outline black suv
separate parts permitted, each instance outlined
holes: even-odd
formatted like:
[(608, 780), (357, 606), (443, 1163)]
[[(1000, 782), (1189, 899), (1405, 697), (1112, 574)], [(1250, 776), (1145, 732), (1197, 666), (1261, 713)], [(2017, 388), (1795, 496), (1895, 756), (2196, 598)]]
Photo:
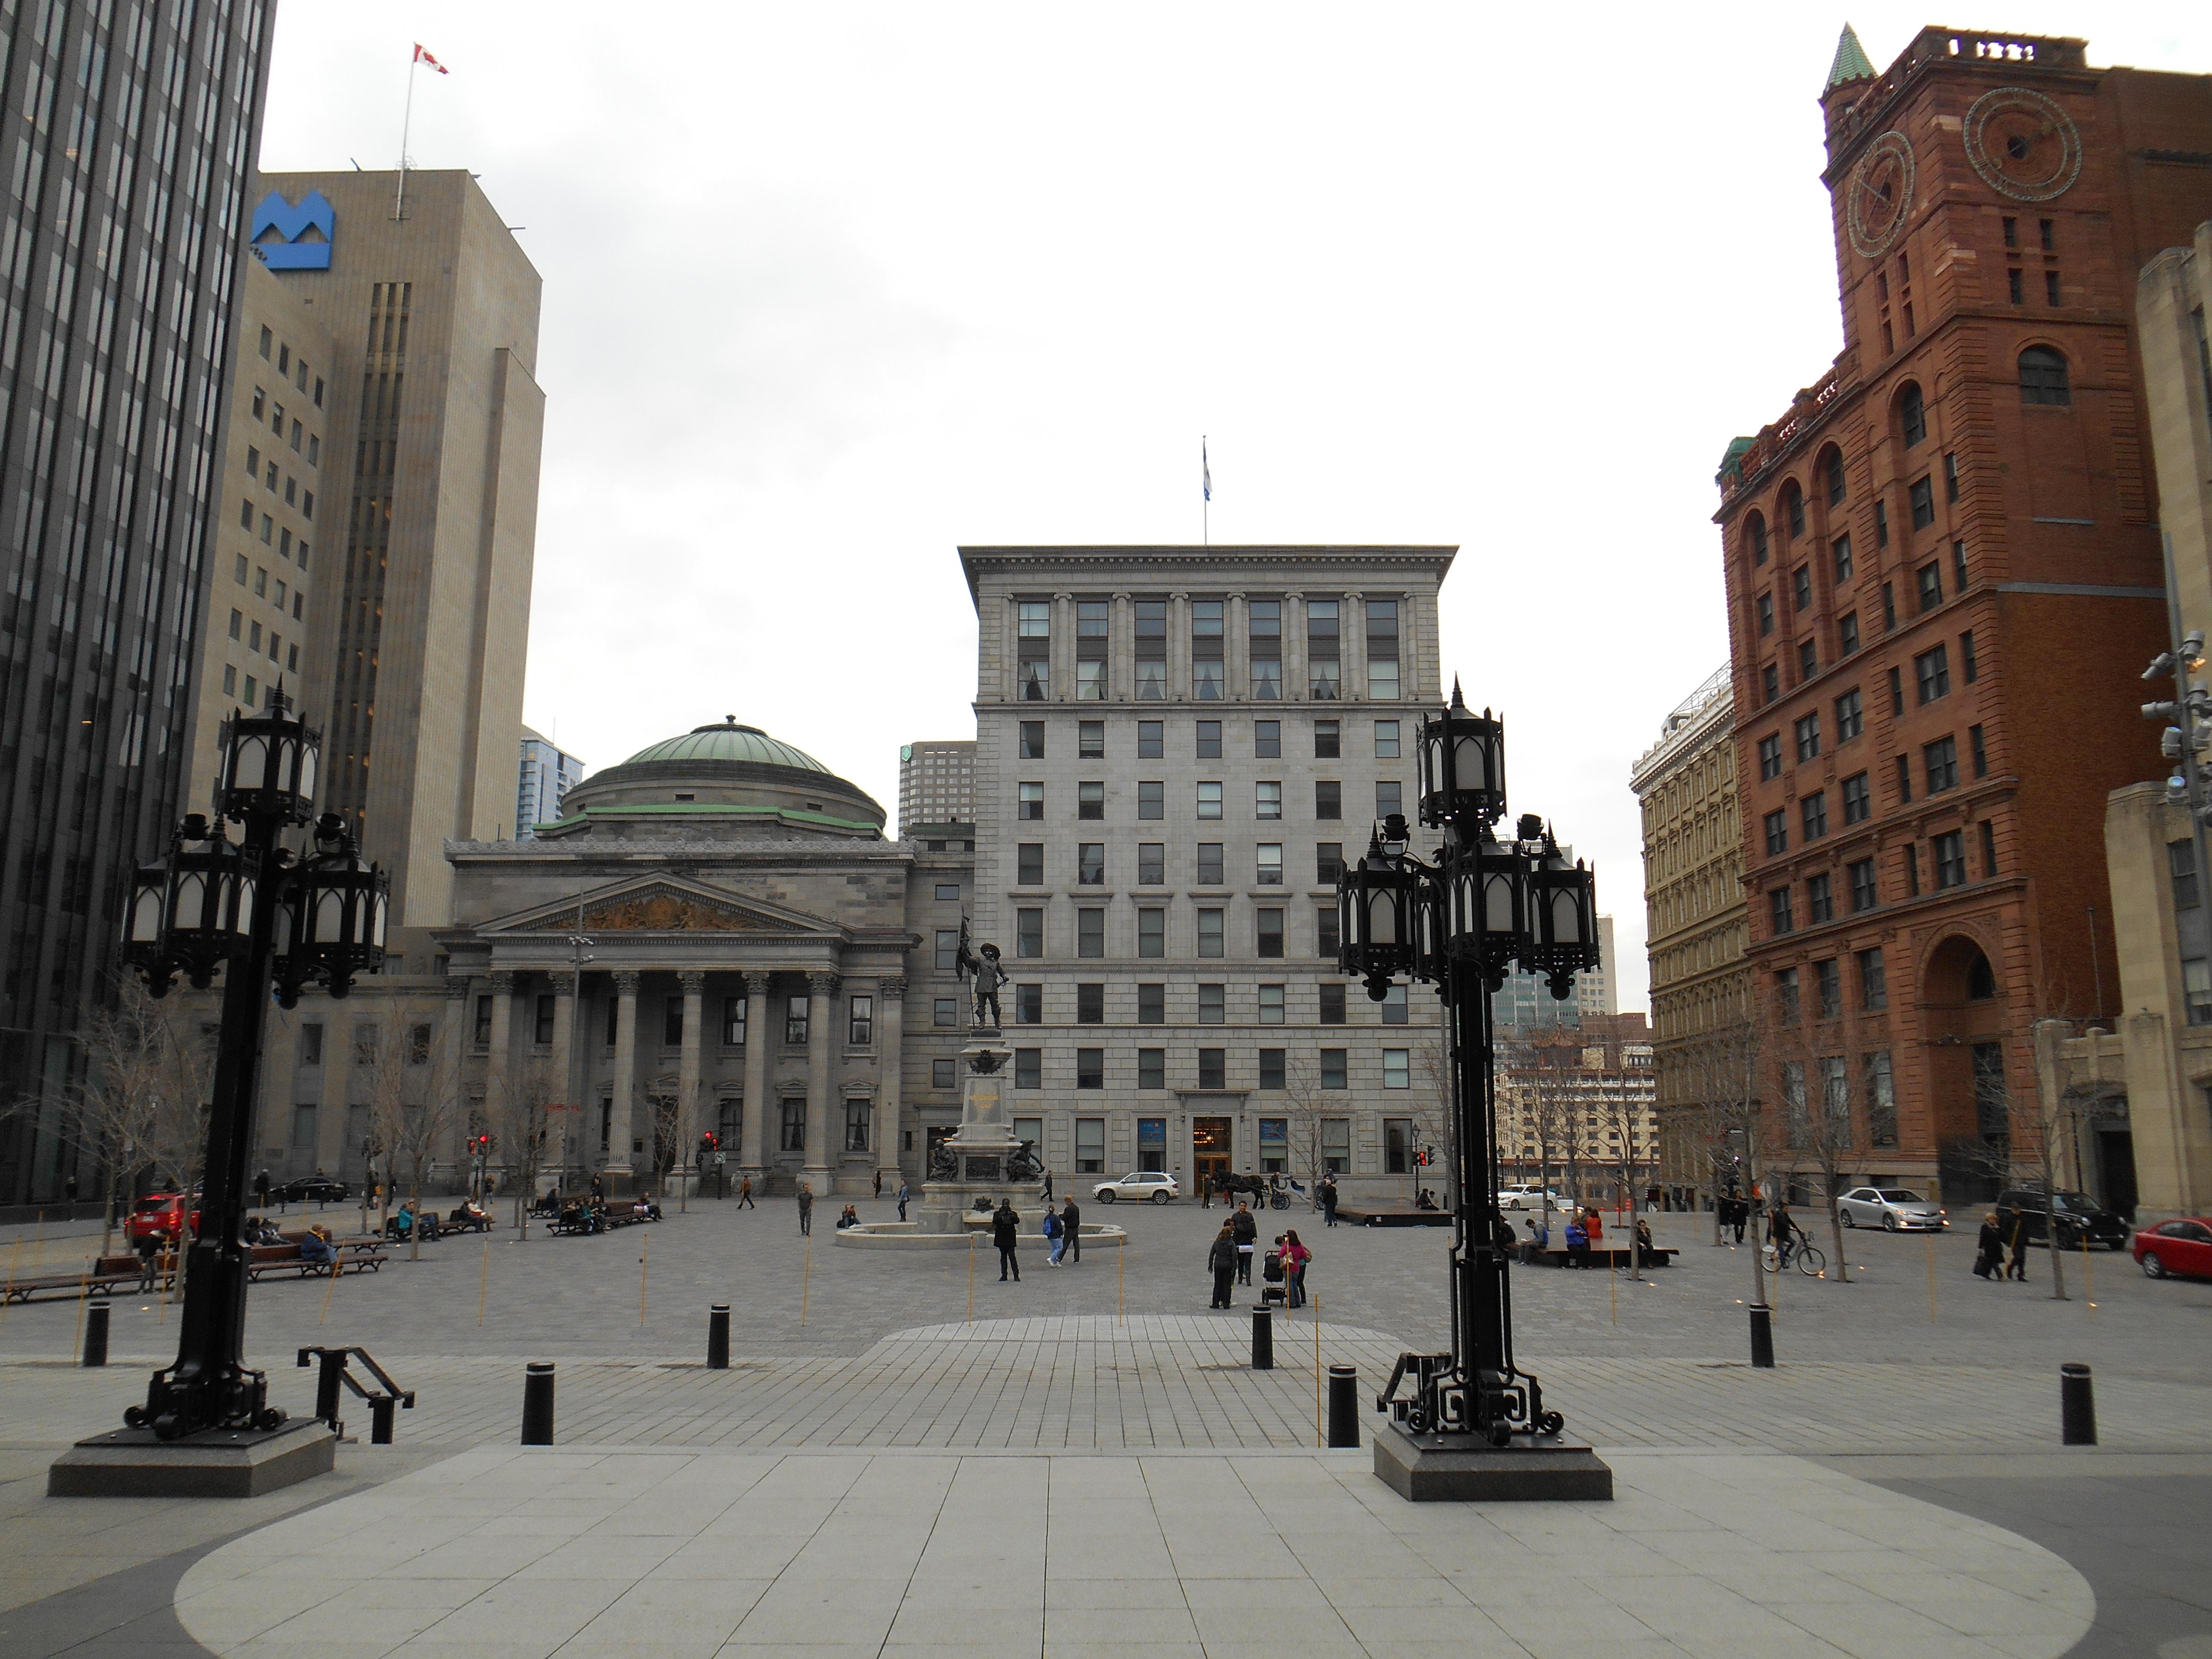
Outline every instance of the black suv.
[[(2061, 1190), (2048, 1199), (2051, 1218), (2055, 1224), (2061, 1249), (2080, 1249), (2084, 1238), (2115, 1251), (2130, 1249), (2132, 1231), (2126, 1218), (2099, 1206), (2085, 1194)], [(2000, 1226), (2008, 1244), (2017, 1217), (2023, 1236), (2033, 1243), (2045, 1243), (2047, 1194), (2040, 1188), (2016, 1188), (2002, 1191), (1997, 1200)]]

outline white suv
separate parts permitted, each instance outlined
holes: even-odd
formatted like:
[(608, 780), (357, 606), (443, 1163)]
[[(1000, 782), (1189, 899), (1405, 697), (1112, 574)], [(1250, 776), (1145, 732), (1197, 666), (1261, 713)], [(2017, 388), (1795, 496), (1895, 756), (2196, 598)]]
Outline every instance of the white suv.
[(1124, 1200), (1164, 1204), (1180, 1196), (1179, 1185), (1172, 1174), (1165, 1171), (1135, 1171), (1115, 1180), (1097, 1184), (1092, 1191), (1095, 1200), (1109, 1205)]

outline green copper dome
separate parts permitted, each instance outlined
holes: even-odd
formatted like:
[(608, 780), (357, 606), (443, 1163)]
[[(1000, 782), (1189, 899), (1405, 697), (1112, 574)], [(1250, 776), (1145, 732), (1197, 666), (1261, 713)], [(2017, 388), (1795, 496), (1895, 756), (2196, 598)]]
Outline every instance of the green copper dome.
[(732, 715), (723, 722), (701, 726), (689, 732), (656, 743), (629, 757), (623, 764), (628, 766), (650, 763), (735, 762), (779, 766), (831, 775), (828, 769), (812, 757), (750, 726), (738, 724)]

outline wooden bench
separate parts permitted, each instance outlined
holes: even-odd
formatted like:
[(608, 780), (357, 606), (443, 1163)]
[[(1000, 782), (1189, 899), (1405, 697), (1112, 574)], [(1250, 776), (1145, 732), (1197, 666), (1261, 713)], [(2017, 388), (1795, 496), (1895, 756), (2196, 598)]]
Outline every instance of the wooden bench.
[(20, 1276), (0, 1283), (0, 1302), (23, 1303), (48, 1299), (76, 1299), (86, 1294), (109, 1294), (119, 1288), (135, 1288), (142, 1276), (135, 1258), (130, 1258), (127, 1268), (65, 1273), (56, 1272)]
[(307, 1261), (298, 1242), (277, 1245), (251, 1246), (247, 1267), (249, 1281), (257, 1282), (266, 1275), (289, 1273), (301, 1278), (377, 1271), (391, 1257), (380, 1242), (372, 1239), (335, 1240), (336, 1257), (332, 1262)]
[[(1602, 1244), (1589, 1249), (1588, 1259), (1592, 1266), (1626, 1268), (1631, 1264), (1629, 1247)], [(1679, 1251), (1674, 1248), (1655, 1246), (1645, 1251), (1646, 1267), (1671, 1267)], [(1542, 1265), (1562, 1267), (1571, 1265), (1570, 1253), (1564, 1246), (1553, 1244), (1539, 1254)]]

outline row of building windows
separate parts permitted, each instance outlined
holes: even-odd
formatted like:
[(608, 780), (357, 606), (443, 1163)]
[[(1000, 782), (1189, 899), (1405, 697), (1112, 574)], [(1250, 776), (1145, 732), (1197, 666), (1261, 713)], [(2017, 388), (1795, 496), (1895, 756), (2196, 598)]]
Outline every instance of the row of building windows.
[[(1176, 951), (1177, 957), (1193, 955), (1200, 960), (1228, 957), (1228, 910), (1221, 907), (1196, 907), (1192, 951)], [(1254, 907), (1250, 955), (1261, 959), (1279, 959), (1286, 956), (1286, 908), (1266, 905)], [(1102, 908), (1079, 907), (1075, 912), (1075, 957), (1085, 959), (1107, 958), (1107, 911)], [(1167, 907), (1141, 907), (1137, 910), (1136, 954), (1139, 957), (1167, 957)], [(1015, 957), (1023, 960), (1045, 957), (1045, 910), (1024, 906), (1015, 910)], [(1315, 957), (1334, 962), (1339, 948), (1338, 911), (1334, 902), (1316, 907)], [(944, 956), (944, 930), (940, 930), (939, 957)]]
[[(1921, 745), (1921, 770), (1926, 794), (1934, 795), (1957, 787), (1960, 781), (1957, 742), (1954, 733)], [(1863, 770), (1844, 779), (1838, 787), (1842, 824), (1845, 827), (1868, 820), (1873, 812), (1869, 775)], [(1798, 803), (1801, 836), (1808, 843), (1828, 833), (1827, 793), (1823, 788), (1801, 797)], [(1778, 808), (1763, 814), (1762, 825), (1766, 854), (1774, 857), (1789, 850), (1790, 818), (1787, 808)], [(1984, 726), (1977, 724), (1968, 728), (1969, 767), (1974, 779), (1986, 777), (1989, 766)], [(1912, 801), (1912, 768), (1908, 756), (1893, 756), (1896, 803), (1900, 807)], [(1765, 763), (1765, 743), (1761, 743), (1762, 769)]]
[[(1249, 751), (1253, 758), (1281, 758), (1284, 722), (1279, 719), (1256, 719), (1250, 723)], [(1318, 759), (1340, 758), (1342, 752), (1342, 720), (1323, 717), (1310, 721), (1312, 757)], [(1200, 719), (1192, 722), (1192, 750), (1194, 759), (1223, 758), (1224, 721)], [(1107, 758), (1107, 721), (1085, 720), (1077, 721), (1077, 752), (1079, 759)], [(1135, 722), (1135, 758), (1164, 758), (1166, 721), (1153, 720)], [(1373, 754), (1376, 758), (1395, 759), (1401, 757), (1401, 722), (1395, 718), (1371, 721)], [(1024, 760), (1047, 757), (1047, 722), (1042, 719), (1018, 721), (1018, 757)]]
[[(1224, 842), (1197, 842), (1189, 867), (1191, 879), (1200, 887), (1227, 885)], [(1103, 842), (1077, 843), (1075, 879), (1078, 886), (1109, 885), (1109, 843)], [(1285, 884), (1284, 842), (1254, 842), (1249, 878), (1257, 885), (1278, 885)], [(1141, 842), (1137, 845), (1135, 885), (1158, 886), (1169, 884), (1166, 842)], [(1041, 886), (1048, 883), (1046, 843), (1024, 842), (1016, 846), (1016, 885)], [(1342, 842), (1316, 842), (1312, 880), (1316, 885), (1335, 885), (1345, 866)]]
[[(1322, 1047), (1312, 1060), (1293, 1059), (1286, 1048), (1260, 1048), (1254, 1051), (1249, 1068), (1240, 1050), (1233, 1085), (1229, 1048), (1200, 1047), (1190, 1051), (1176, 1050), (1174, 1085), (1170, 1085), (1170, 1051), (1166, 1048), (1142, 1047), (1134, 1049), (1133, 1086), (1139, 1091), (1164, 1091), (1170, 1088), (1224, 1091), (1233, 1086), (1269, 1092), (1310, 1089), (1332, 1092), (1350, 1091), (1349, 1049)], [(1104, 1091), (1108, 1086), (1108, 1049), (1101, 1046), (1073, 1048), (1072, 1086), (1079, 1091)], [(1026, 1091), (1045, 1088), (1045, 1049), (1018, 1046), (1014, 1049), (1013, 1088)], [(1380, 1051), (1382, 1087), (1387, 1090), (1408, 1090), (1412, 1085), (1412, 1050), (1387, 1047)], [(957, 1086), (957, 1059), (933, 1060), (933, 1088), (946, 1089)]]
[[(1055, 987), (1054, 1000), (1061, 1018), (1046, 1020), (1046, 986), (1027, 981), (1012, 987), (1012, 1015), (1016, 1025), (1133, 1024), (1140, 1026), (1316, 1024), (1323, 1025), (1347, 1025), (1349, 1004), (1345, 983), (1325, 981), (1316, 984), (1315, 1018), (1308, 1022), (1304, 984), (1264, 983), (1254, 987), (1251, 1004), (1243, 1004), (1243, 988), (1213, 982), (1177, 986), (1174, 1015), (1170, 1014), (1170, 986), (1165, 982), (1139, 982), (1132, 988), (1103, 982), (1076, 982), (1073, 1021), (1066, 1019), (1065, 1001)], [(1411, 1022), (1405, 986), (1393, 986), (1382, 1003), (1360, 1002), (1376, 1008), (1382, 1025), (1406, 1025)], [(957, 997), (933, 998), (933, 1024), (939, 1029), (957, 1029), (960, 1005)], [(1230, 1018), (1232, 988), (1237, 994), (1236, 1019)], [(1291, 1019), (1293, 999), (1298, 1003), (1297, 1022)], [(1133, 1020), (1131, 1017), (1130, 989), (1133, 990)]]
[[(1283, 783), (1278, 779), (1254, 781), (1252, 816), (1256, 822), (1280, 821), (1284, 815)], [(1224, 817), (1224, 783), (1220, 780), (1197, 781), (1194, 795), (1194, 818), (1202, 822), (1222, 821)], [(1077, 783), (1076, 817), (1079, 821), (1105, 821), (1109, 786), (1103, 780)], [(1017, 783), (1017, 821), (1042, 822), (1047, 817), (1047, 788), (1043, 781), (1023, 781)], [(1340, 780), (1316, 780), (1314, 785), (1313, 818), (1322, 821), (1340, 821), (1343, 816), (1343, 784)], [(1165, 781), (1139, 781), (1136, 785), (1136, 821), (1165, 821)], [(1375, 817), (1382, 818), (1403, 811), (1404, 785), (1398, 780), (1377, 780), (1374, 786)]]
[[(264, 325), (259, 330), (258, 355), (265, 361), (274, 361), (276, 373), (289, 379), (302, 393), (310, 391), (310, 368), (304, 356), (295, 355), (288, 343), (277, 342), (270, 327)], [(312, 399), (317, 409), (324, 406), (325, 384), (321, 377), (314, 375), (312, 379)], [(254, 417), (261, 420), (263, 389), (256, 386)], [(283, 429), (280, 421), (276, 428), (281, 433)]]
[(1884, 1149), (1898, 1146), (1898, 1119), (1891, 1052), (1877, 1051), (1859, 1055), (1855, 1101), (1850, 1059), (1841, 1054), (1784, 1061), (1781, 1066), (1782, 1131), (1790, 1148), (1826, 1146), (1842, 1150), (1856, 1145), (1862, 1127), (1869, 1146)]
[[(1221, 700), (1228, 696), (1225, 664), (1226, 602), (1218, 599), (1189, 601), (1189, 694), (1194, 700)], [(1265, 599), (1247, 601), (1248, 692), (1254, 699), (1279, 699), (1283, 695), (1283, 600)], [(1075, 601), (1076, 700), (1104, 702), (1108, 693), (1112, 602), (1104, 599)], [(1164, 701), (1168, 694), (1168, 600), (1139, 599), (1133, 601), (1134, 693), (1139, 700)], [(1321, 702), (1342, 696), (1340, 601), (1315, 599), (1305, 601), (1308, 696)], [(1045, 702), (1050, 697), (1052, 601), (1037, 599), (1017, 601), (1018, 699)], [(1368, 697), (1393, 701), (1401, 694), (1399, 659), (1399, 600), (1372, 599), (1364, 601)]]
[[(872, 993), (846, 997), (845, 1040), (852, 1047), (872, 1047), (875, 1014)], [(804, 1047), (810, 1042), (812, 998), (804, 992), (784, 998), (783, 1040), (787, 1046)], [(722, 997), (719, 1032), (721, 1045), (739, 1048), (746, 1045), (749, 999), (742, 994)], [(659, 1042), (666, 1048), (679, 1048), (684, 1042), (684, 997), (674, 994), (662, 1000)], [(531, 1012), (532, 1042), (541, 1048), (555, 1042), (556, 997), (542, 993), (534, 998)], [(487, 1048), (493, 1036), (495, 997), (485, 994), (474, 999), (472, 1037), (475, 1048)], [(611, 998), (605, 1003), (603, 1045), (612, 1048), (618, 1042), (620, 1001)], [(313, 1060), (303, 1059), (303, 1064), (319, 1064), (319, 1035)]]
[[(1939, 892), (1964, 886), (1969, 880), (1967, 830), (1962, 829), (1933, 834), (1929, 841), (1933, 889)], [(1876, 860), (1870, 857), (1848, 862), (1843, 869), (1850, 914), (1863, 914), (1878, 908), (1881, 901)], [(1833, 872), (1823, 872), (1808, 875), (1803, 881), (1807, 925), (1818, 926), (1834, 921), (1838, 912)], [(1797, 925), (1794, 884), (1785, 884), (1768, 889), (1770, 933), (1778, 936), (1793, 932)], [(1919, 897), (1923, 889), (1919, 843), (1911, 841), (1901, 846), (1899, 871), (1905, 898)], [(1976, 826), (1984, 880), (1994, 878), (1998, 873), (1994, 822), (1982, 818)]]

